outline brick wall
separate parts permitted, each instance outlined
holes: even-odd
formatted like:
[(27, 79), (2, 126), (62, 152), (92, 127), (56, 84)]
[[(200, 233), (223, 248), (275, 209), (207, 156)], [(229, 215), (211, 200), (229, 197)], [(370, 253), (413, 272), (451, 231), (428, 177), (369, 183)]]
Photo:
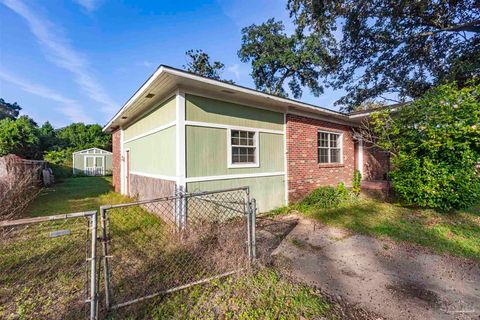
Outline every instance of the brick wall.
[(377, 148), (367, 145), (364, 147), (363, 164), (363, 175), (362, 179), (368, 181), (382, 180), (386, 180), (389, 169), (390, 159), (388, 153), (385, 152)]
[(112, 133), (112, 164), (113, 168), (112, 173), (112, 183), (116, 192), (120, 192), (121, 186), (121, 181), (120, 176), (121, 172), (120, 167), (121, 169), (121, 151), (120, 134), (120, 130), (116, 130), (116, 131)]
[[(355, 167), (355, 148), (350, 127), (305, 117), (289, 114), (287, 114), (287, 150), (289, 202), (292, 203), (300, 200), (317, 187), (324, 185), (330, 185), (334, 186), (343, 181), (347, 186), (351, 185), (353, 174)], [(343, 164), (318, 164), (317, 137), (318, 130), (322, 130), (343, 133)]]

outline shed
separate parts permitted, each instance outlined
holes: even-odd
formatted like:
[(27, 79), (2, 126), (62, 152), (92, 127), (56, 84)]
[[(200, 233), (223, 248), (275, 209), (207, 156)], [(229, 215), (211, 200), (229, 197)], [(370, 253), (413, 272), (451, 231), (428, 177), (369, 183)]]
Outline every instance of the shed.
[(97, 148), (91, 148), (83, 150), (77, 151), (73, 153), (73, 175), (83, 174), (89, 176), (99, 176), (110, 175), (112, 172), (112, 153), (108, 151)]

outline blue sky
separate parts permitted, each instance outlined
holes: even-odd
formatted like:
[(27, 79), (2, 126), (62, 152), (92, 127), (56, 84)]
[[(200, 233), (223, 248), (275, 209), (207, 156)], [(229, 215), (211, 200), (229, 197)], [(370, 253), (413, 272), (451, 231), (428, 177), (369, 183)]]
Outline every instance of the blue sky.
[[(294, 30), (289, 20), (285, 1), (277, 0), (134, 1), (80, 0), (70, 1), (28, 1), (0, 0), (0, 96), (9, 102), (18, 102), (23, 108), (22, 113), (27, 114), (40, 123), (49, 120), (56, 128), (73, 122), (106, 123), (112, 116), (156, 68), (161, 63), (181, 68), (186, 61), (185, 52), (190, 49), (202, 49), (214, 59), (222, 61), (227, 66), (222, 76), (244, 86), (254, 87), (250, 74), (250, 66), (239, 61), (237, 53), (241, 43), (241, 28), (254, 23), (261, 23), (271, 17), (287, 22), (287, 31)], [(318, 105), (335, 109), (332, 104), (340, 96), (339, 92), (328, 91), (318, 98), (312, 96), (306, 89), (301, 100)]]

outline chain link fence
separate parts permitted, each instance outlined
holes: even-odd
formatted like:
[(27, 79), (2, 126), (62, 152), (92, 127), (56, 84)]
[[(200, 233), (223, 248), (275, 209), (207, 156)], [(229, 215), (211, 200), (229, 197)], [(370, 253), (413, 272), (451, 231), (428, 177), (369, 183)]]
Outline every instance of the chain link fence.
[(92, 280), (95, 276), (95, 246), (97, 212), (94, 211), (70, 214), (6, 221), (0, 222), (0, 319), (76, 319), (87, 318), (95, 312), (95, 293), (90, 290), (93, 286)]
[[(232, 274), (247, 267), (255, 256), (255, 200), (249, 198), (249, 189), (245, 187), (211, 192), (186, 193), (179, 191), (172, 197), (100, 207), (99, 218), (96, 211), (5, 221), (0, 222), (0, 319), (96, 319), (105, 317), (108, 312), (163, 294), (172, 292)], [(96, 226), (99, 219), (101, 228)]]
[(104, 267), (105, 301), (108, 309), (117, 309), (162, 294), (178, 290), (224, 276), (231, 274), (247, 266), (252, 255), (251, 227), (252, 223), (252, 210), (248, 188), (239, 188), (212, 192), (188, 193), (178, 192), (176, 196), (104, 207), (101, 208), (102, 239)]

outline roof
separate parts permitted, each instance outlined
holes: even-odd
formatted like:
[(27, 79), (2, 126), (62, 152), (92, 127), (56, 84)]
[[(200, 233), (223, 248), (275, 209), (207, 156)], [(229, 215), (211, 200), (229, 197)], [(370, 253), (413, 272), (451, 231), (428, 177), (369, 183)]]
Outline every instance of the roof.
[(248, 105), (259, 105), (282, 111), (287, 110), (295, 110), (323, 116), (333, 120), (337, 120), (349, 122), (354, 122), (358, 121), (359, 116), (352, 119), (348, 113), (337, 111), (292, 99), (280, 97), (242, 86), (201, 76), (190, 72), (164, 65), (160, 65), (156, 70), (142, 85), (104, 127), (103, 131), (110, 132), (114, 131), (118, 128), (131, 122), (153, 106), (174, 93), (175, 89), (179, 88), (193, 94), (196, 92), (200, 94), (204, 93), (214, 98), (241, 103)]
[(93, 154), (113, 154), (110, 152), (99, 148), (93, 147), (94, 148), (90, 148), (73, 152), (73, 154), (92, 154), (90, 153), (88, 152), (93, 150), (96, 151), (100, 151), (98, 152), (94, 152)]

